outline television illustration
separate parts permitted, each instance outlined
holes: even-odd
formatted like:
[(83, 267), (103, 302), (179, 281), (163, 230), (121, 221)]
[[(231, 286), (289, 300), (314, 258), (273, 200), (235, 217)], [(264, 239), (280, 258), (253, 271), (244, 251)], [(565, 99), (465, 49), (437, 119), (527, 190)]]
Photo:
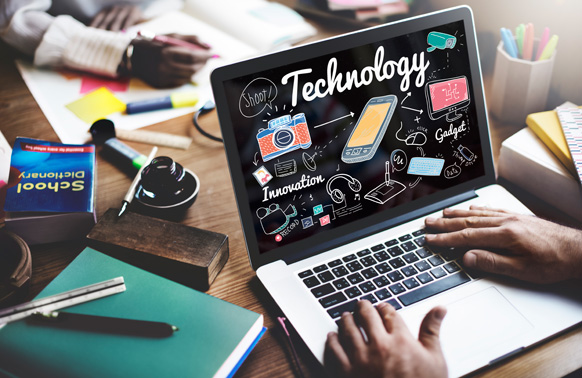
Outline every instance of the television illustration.
[(427, 43), (432, 46), (428, 47), (426, 52), (431, 52), (438, 48), (438, 49), (443, 50), (446, 48), (450, 48), (451, 49), (455, 46), (456, 42), (456, 37), (445, 33), (439, 32), (433, 32), (428, 33), (427, 39)]
[(464, 75), (458, 77), (431, 81), (426, 84), (425, 89), (425, 94), (427, 102), (428, 114), (432, 120), (436, 120), (444, 116), (449, 123), (463, 116), (457, 112), (466, 108), (470, 103), (470, 98), (468, 88), (468, 80)]

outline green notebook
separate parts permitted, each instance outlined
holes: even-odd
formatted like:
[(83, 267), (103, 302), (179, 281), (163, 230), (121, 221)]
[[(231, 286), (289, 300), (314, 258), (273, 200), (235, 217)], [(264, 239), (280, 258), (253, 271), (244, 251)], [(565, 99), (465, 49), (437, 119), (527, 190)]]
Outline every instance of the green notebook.
[(230, 375), (260, 335), (263, 328), (263, 316), (127, 264), (87, 247), (64, 271), (41, 292), (37, 298), (48, 296), (120, 276), (124, 277), (127, 290), (123, 292), (68, 308), (62, 311), (165, 322), (180, 328), (170, 337), (160, 339), (95, 333), (73, 330), (65, 330), (42, 325), (29, 324), (24, 320), (11, 323), (0, 329), (0, 376), (3, 370), (16, 376), (95, 377), (225, 377)]

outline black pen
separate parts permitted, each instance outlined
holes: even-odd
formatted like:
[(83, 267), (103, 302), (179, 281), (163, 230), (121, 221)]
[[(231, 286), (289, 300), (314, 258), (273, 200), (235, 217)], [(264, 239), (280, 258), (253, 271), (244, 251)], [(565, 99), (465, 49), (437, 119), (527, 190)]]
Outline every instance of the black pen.
[(53, 311), (44, 313), (40, 312), (34, 313), (30, 319), (44, 324), (62, 328), (104, 333), (111, 333), (138, 336), (160, 338), (171, 336), (174, 332), (179, 330), (178, 327), (166, 323), (151, 321), (129, 319), (81, 314), (74, 313)]

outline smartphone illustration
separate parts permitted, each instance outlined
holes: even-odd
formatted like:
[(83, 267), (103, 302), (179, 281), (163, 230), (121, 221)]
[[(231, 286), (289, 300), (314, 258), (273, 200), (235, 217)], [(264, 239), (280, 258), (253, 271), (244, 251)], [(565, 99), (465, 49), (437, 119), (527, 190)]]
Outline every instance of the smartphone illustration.
[(355, 163), (370, 160), (374, 155), (380, 142), (384, 136), (393, 114), (398, 101), (396, 95), (387, 95), (373, 98), (369, 100), (361, 114), (342, 152), (341, 160), (347, 163)]

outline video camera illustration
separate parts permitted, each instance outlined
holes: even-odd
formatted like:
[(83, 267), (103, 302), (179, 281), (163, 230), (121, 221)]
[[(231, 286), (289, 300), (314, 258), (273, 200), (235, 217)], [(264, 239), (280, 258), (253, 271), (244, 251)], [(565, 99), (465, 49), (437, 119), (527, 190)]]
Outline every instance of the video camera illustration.
[(300, 113), (291, 118), (289, 114), (273, 119), (268, 122), (268, 129), (260, 129), (257, 135), (257, 139), (263, 160), (265, 162), (291, 151), (301, 148), (306, 149), (310, 147), (312, 143), (304, 112)]
[(439, 32), (429, 32), (427, 39), (427, 43), (432, 47), (427, 48), (427, 52), (431, 52), (438, 48), (438, 49), (443, 50), (446, 48), (451, 48), (451, 49), (455, 46), (456, 42), (456, 37), (445, 33)]
[(284, 229), (289, 223), (291, 218), (297, 215), (296, 209), (293, 205), (289, 205), (285, 210), (281, 210), (279, 204), (271, 203), (268, 208), (261, 207), (256, 210), (256, 214), (260, 220), (264, 233), (268, 235), (276, 234)]

